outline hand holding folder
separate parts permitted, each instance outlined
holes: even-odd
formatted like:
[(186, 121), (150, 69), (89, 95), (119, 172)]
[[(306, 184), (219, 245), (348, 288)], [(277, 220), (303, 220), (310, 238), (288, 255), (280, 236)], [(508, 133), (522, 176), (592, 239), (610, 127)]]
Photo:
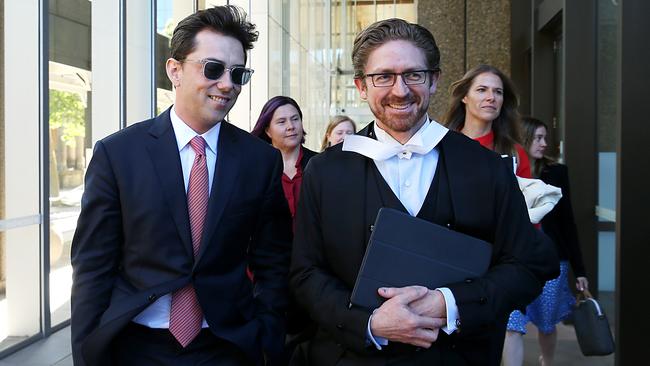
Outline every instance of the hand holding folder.
[(485, 274), (490, 264), (492, 245), (484, 241), (390, 208), (381, 208), (378, 213), (365, 255), (350, 299), (352, 304), (369, 309), (378, 308), (384, 300), (376, 293), (379, 287), (400, 287), (419, 285), (432, 289), (468, 279), (479, 277)]

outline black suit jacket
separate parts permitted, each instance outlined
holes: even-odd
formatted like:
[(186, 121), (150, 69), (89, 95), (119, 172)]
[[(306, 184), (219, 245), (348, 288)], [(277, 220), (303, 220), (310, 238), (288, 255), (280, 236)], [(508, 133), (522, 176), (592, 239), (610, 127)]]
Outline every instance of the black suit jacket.
[(301, 162), (301, 168), (303, 172), (304, 172), (308, 163), (311, 158), (318, 154), (318, 153), (311, 150), (303, 146), (301, 147), (303, 154), (303, 156)]
[[(271, 358), (282, 353), (284, 334), (284, 315), (287, 298), (291, 235), (291, 219), (281, 186), (282, 160), (279, 152), (257, 138), (226, 122), (222, 122), (218, 143), (216, 165), (200, 251), (195, 261), (192, 250), (187, 203), (178, 148), (168, 110), (158, 117), (133, 125), (98, 142), (87, 171), (81, 212), (72, 245), (73, 278), (71, 328), (74, 365), (101, 365), (110, 363), (109, 345), (112, 339), (130, 320), (158, 298), (190, 283), (194, 286), (206, 320), (214, 334), (237, 345), (254, 360), (260, 359), (263, 348)], [(248, 265), (256, 279), (252, 284), (245, 273)]]
[[(376, 175), (368, 174), (371, 160), (357, 153), (341, 151), (342, 143), (312, 158), (305, 174), (298, 209), (292, 261), (291, 286), (297, 298), (319, 325), (319, 331), (309, 347), (311, 365), (353, 364), (383, 364), (388, 361), (398, 364), (428, 363), (439, 364), (498, 364), (501, 355), (506, 319), (514, 308), (523, 308), (539, 294), (545, 281), (558, 275), (558, 261), (551, 246), (530, 223), (523, 198), (512, 173), (498, 156), (463, 135), (450, 131), (437, 147), (444, 156), (450, 196), (443, 198), (452, 202), (448, 223), (453, 229), (486, 240), (494, 245), (490, 269), (486, 275), (473, 281), (447, 284), (456, 299), (461, 321), (461, 331), (449, 337), (443, 336), (426, 352), (415, 352), (414, 348), (395, 343), (380, 352), (367, 345), (366, 330), (370, 312), (350, 305), (349, 300), (375, 218), (383, 200), (374, 193)], [(366, 128), (358, 133), (371, 136), (371, 128)]]
[(560, 260), (568, 260), (576, 277), (586, 276), (586, 273), (579, 242), (571, 203), (568, 170), (565, 165), (555, 163), (547, 166), (543, 169), (540, 175), (540, 179), (546, 183), (561, 188), (562, 192), (562, 197), (553, 209), (541, 221), (543, 230), (551, 239), (554, 243)]

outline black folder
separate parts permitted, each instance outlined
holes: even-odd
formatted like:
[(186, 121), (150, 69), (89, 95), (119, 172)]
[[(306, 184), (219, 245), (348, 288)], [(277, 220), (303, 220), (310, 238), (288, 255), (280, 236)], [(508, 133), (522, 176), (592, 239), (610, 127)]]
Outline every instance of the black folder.
[(384, 300), (376, 291), (381, 287), (401, 287), (413, 285), (420, 285), (432, 289), (453, 283), (482, 276), (487, 272), (491, 258), (492, 245), (487, 242), (390, 208), (381, 208), (378, 213), (364, 258), (356, 279), (350, 302), (355, 305), (370, 309), (378, 308)]

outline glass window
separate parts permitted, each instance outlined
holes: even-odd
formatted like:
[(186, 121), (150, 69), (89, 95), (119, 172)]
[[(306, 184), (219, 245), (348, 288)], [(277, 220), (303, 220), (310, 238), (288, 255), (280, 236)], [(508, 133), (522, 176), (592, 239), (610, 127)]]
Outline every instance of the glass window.
[(80, 209), (81, 196), (83, 192), (83, 178), (92, 147), (91, 98), (92, 75), (91, 70), (91, 2), (77, 1), (73, 4), (62, 2), (50, 2), (50, 15), (49, 104), (49, 164), (50, 180), (49, 184), (50, 220), (50, 274), (50, 302), (51, 322), (53, 326), (70, 318), (70, 292), (72, 281), (72, 270), (70, 262), (71, 243)]
[(596, 210), (598, 218), (598, 280), (600, 301), (606, 308), (607, 313), (614, 314), (614, 297), (616, 278), (616, 176), (616, 152), (618, 135), (617, 124), (618, 113), (617, 94), (620, 88), (618, 76), (619, 64), (617, 56), (618, 48), (619, 9), (615, 2), (607, 0), (598, 0), (597, 45), (597, 137), (598, 159), (598, 205)]
[(385, 19), (397, 17), (413, 23), (417, 22), (417, 8), (414, 0), (406, 0), (383, 2), (359, 2), (347, 0), (332, 2), (331, 13), (331, 22), (332, 26), (331, 37), (332, 59), (331, 88), (331, 104), (329, 109), (331, 114), (346, 114), (356, 121), (360, 128), (375, 118), (365, 102), (361, 100), (354, 84), (354, 72), (351, 60), (351, 53), (355, 37), (362, 30), (374, 22)]
[(38, 20), (39, 2), (35, 0), (3, 1), (3, 11), (0, 15), (0, 26), (3, 40), (0, 55), (0, 84), (3, 90), (0, 94), (0, 329), (0, 352), (41, 332), (41, 268), (40, 264), (41, 250), (41, 205), (42, 199), (40, 186), (41, 162), (40, 138), (42, 129), (39, 101), (41, 97), (39, 71), (42, 67), (39, 50), (40, 29)]
[[(156, 98), (156, 114), (161, 113), (173, 104), (174, 96), (171, 83), (167, 77), (165, 65), (168, 58), (171, 57), (170, 50), (170, 43), (173, 32), (178, 22), (194, 11), (194, 0), (156, 0), (156, 23), (155, 50)], [(203, 10), (206, 6), (217, 5), (214, 1), (203, 0), (201, 3)]]

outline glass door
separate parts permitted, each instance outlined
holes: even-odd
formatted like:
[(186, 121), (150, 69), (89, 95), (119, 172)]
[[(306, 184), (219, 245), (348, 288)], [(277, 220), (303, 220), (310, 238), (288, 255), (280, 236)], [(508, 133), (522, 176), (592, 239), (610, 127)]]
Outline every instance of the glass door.
[[(606, 313), (615, 314), (616, 268), (616, 179), (617, 175), (616, 156), (618, 135), (617, 126), (618, 110), (616, 93), (619, 89), (617, 51), (618, 53), (618, 27), (619, 23), (617, 6), (615, 2), (608, 0), (598, 0), (597, 46), (597, 119), (598, 177), (598, 203), (596, 209), (596, 214), (598, 218), (598, 292)], [(608, 319), (613, 322), (613, 316)]]

